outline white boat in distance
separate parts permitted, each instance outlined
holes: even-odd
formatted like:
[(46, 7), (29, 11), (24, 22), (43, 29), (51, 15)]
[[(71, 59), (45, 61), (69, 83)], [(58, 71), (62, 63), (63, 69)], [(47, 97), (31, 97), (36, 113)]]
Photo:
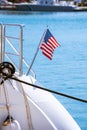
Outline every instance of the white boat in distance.
[[(35, 85), (39, 85), (35, 77), (35, 73), (31, 70), (31, 74), (25, 73), (24, 75), (23, 71), (23, 67), (25, 65), (29, 71), (29, 66), (23, 57), (23, 27), (22, 25), (14, 24), (1, 24), (0, 27), (0, 78), (0, 130), (81, 130), (80, 128), (76, 122), (71, 116), (68, 112), (58, 100), (50, 93), (37, 88), (34, 88)], [(15, 29), (17, 34), (13, 35), (13, 30)]]
[(49, 12), (54, 11), (58, 12), (57, 11), (59, 12), (66, 11), (66, 12), (69, 11), (75, 11), (77, 6), (68, 4), (68, 3), (64, 1), (65, 2), (61, 2), (56, 4), (48, 4), (34, 3), (22, 3), (18, 4), (20, 3), (15, 3), (15, 5), (17, 9), (17, 10), (21, 11), (19, 10), (28, 11), (44, 11), (48, 12), (51, 11)]
[[(74, 12), (83, 11), (87, 11), (87, 6), (79, 6), (75, 5), (73, 1), (65, 1), (65, 0), (63, 1), (61, 0), (57, 2), (55, 2), (52, 0), (39, 0), (31, 2), (30, 3), (26, 2), (14, 3), (8, 2), (5, 0), (1, 0), (3, 1), (0, 3), (0, 10), (17, 11), (29, 11), (29, 12), (33, 11), (38, 12), (36, 11), (45, 12), (69, 12), (76, 11)], [(4, 1), (4, 3), (2, 2)]]

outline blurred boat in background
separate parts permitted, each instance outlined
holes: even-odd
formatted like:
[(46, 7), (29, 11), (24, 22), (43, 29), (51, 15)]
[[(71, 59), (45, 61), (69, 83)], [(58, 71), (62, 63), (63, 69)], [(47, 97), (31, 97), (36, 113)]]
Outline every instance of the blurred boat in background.
[(59, 12), (57, 11), (61, 12), (65, 12), (76, 11), (87, 11), (87, 7), (85, 6), (79, 6), (81, 5), (81, 1), (75, 1), (77, 0), (73, 1), (67, 1), (63, 0), (65, 1), (59, 0), (60, 1), (55, 0), (57, 1), (53, 0), (40, 0), (27, 2), (25, 1), (13, 1), (9, 2), (6, 0), (1, 0), (0, 5), (0, 10), (6, 10), (21, 11), (48, 11), (46, 12), (52, 11)]

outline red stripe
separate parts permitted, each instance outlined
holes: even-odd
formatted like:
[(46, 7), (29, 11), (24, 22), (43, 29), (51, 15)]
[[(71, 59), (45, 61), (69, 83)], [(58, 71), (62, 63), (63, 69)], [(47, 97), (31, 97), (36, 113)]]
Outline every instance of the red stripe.
[(51, 39), (48, 39), (48, 41), (50, 44), (51, 45), (52, 45), (54, 49), (56, 48), (54, 43), (53, 43)]
[(43, 50), (42, 53), (51, 60), (52, 60), (52, 56), (47, 53), (45, 53), (47, 52)]
[(46, 46), (45, 48), (45, 44), (41, 44), (43, 45), (40, 47), (42, 50), (43, 52), (43, 50), (47, 52), (48, 54), (52, 55), (53, 53), (53, 51), (48, 50)]
[(51, 48), (49, 44), (42, 44), (42, 46), (43, 46), (51, 52), (53, 53), (54, 49), (52, 47)]
[(46, 43), (50, 46), (48, 47), (52, 48), (54, 50), (55, 49), (53, 45), (49, 42)]
[(56, 41), (57, 40), (53, 37), (51, 37), (52, 40), (56, 46), (57, 47), (61, 45)]
[(53, 40), (52, 36), (50, 39), (51, 44), (56, 48), (57, 47), (54, 41)]
[(51, 43), (49, 44), (52, 44), (55, 50), (56, 47), (55, 42), (54, 44), (53, 39), (49, 38), (51, 39), (47, 40)]

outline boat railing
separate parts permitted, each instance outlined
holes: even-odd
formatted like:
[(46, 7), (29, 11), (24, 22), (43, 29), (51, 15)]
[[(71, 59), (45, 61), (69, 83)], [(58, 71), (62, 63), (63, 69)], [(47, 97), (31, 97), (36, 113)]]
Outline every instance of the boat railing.
[[(4, 61), (9, 61), (15, 66), (16, 70), (20, 76), (21, 75), (24, 73), (23, 70), (25, 70), (25, 73), (26, 73), (30, 66), (24, 58), (23, 55), (23, 29), (24, 25), (18, 24), (0, 24), (0, 63)], [(31, 73), (35, 79), (36, 76), (33, 70), (31, 68), (30, 72), (31, 70)], [(27, 66), (27, 70), (26, 68)]]

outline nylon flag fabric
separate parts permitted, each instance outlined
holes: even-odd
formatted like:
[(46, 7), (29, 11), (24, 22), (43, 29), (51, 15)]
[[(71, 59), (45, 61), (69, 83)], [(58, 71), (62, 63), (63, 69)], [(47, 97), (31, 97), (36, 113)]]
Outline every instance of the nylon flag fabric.
[(51, 60), (52, 60), (54, 49), (58, 47), (59, 46), (61, 45), (56, 41), (56, 40), (49, 30), (50, 29), (47, 29), (45, 35), (42, 40), (40, 45), (40, 49), (41, 49), (43, 54), (48, 58)]

